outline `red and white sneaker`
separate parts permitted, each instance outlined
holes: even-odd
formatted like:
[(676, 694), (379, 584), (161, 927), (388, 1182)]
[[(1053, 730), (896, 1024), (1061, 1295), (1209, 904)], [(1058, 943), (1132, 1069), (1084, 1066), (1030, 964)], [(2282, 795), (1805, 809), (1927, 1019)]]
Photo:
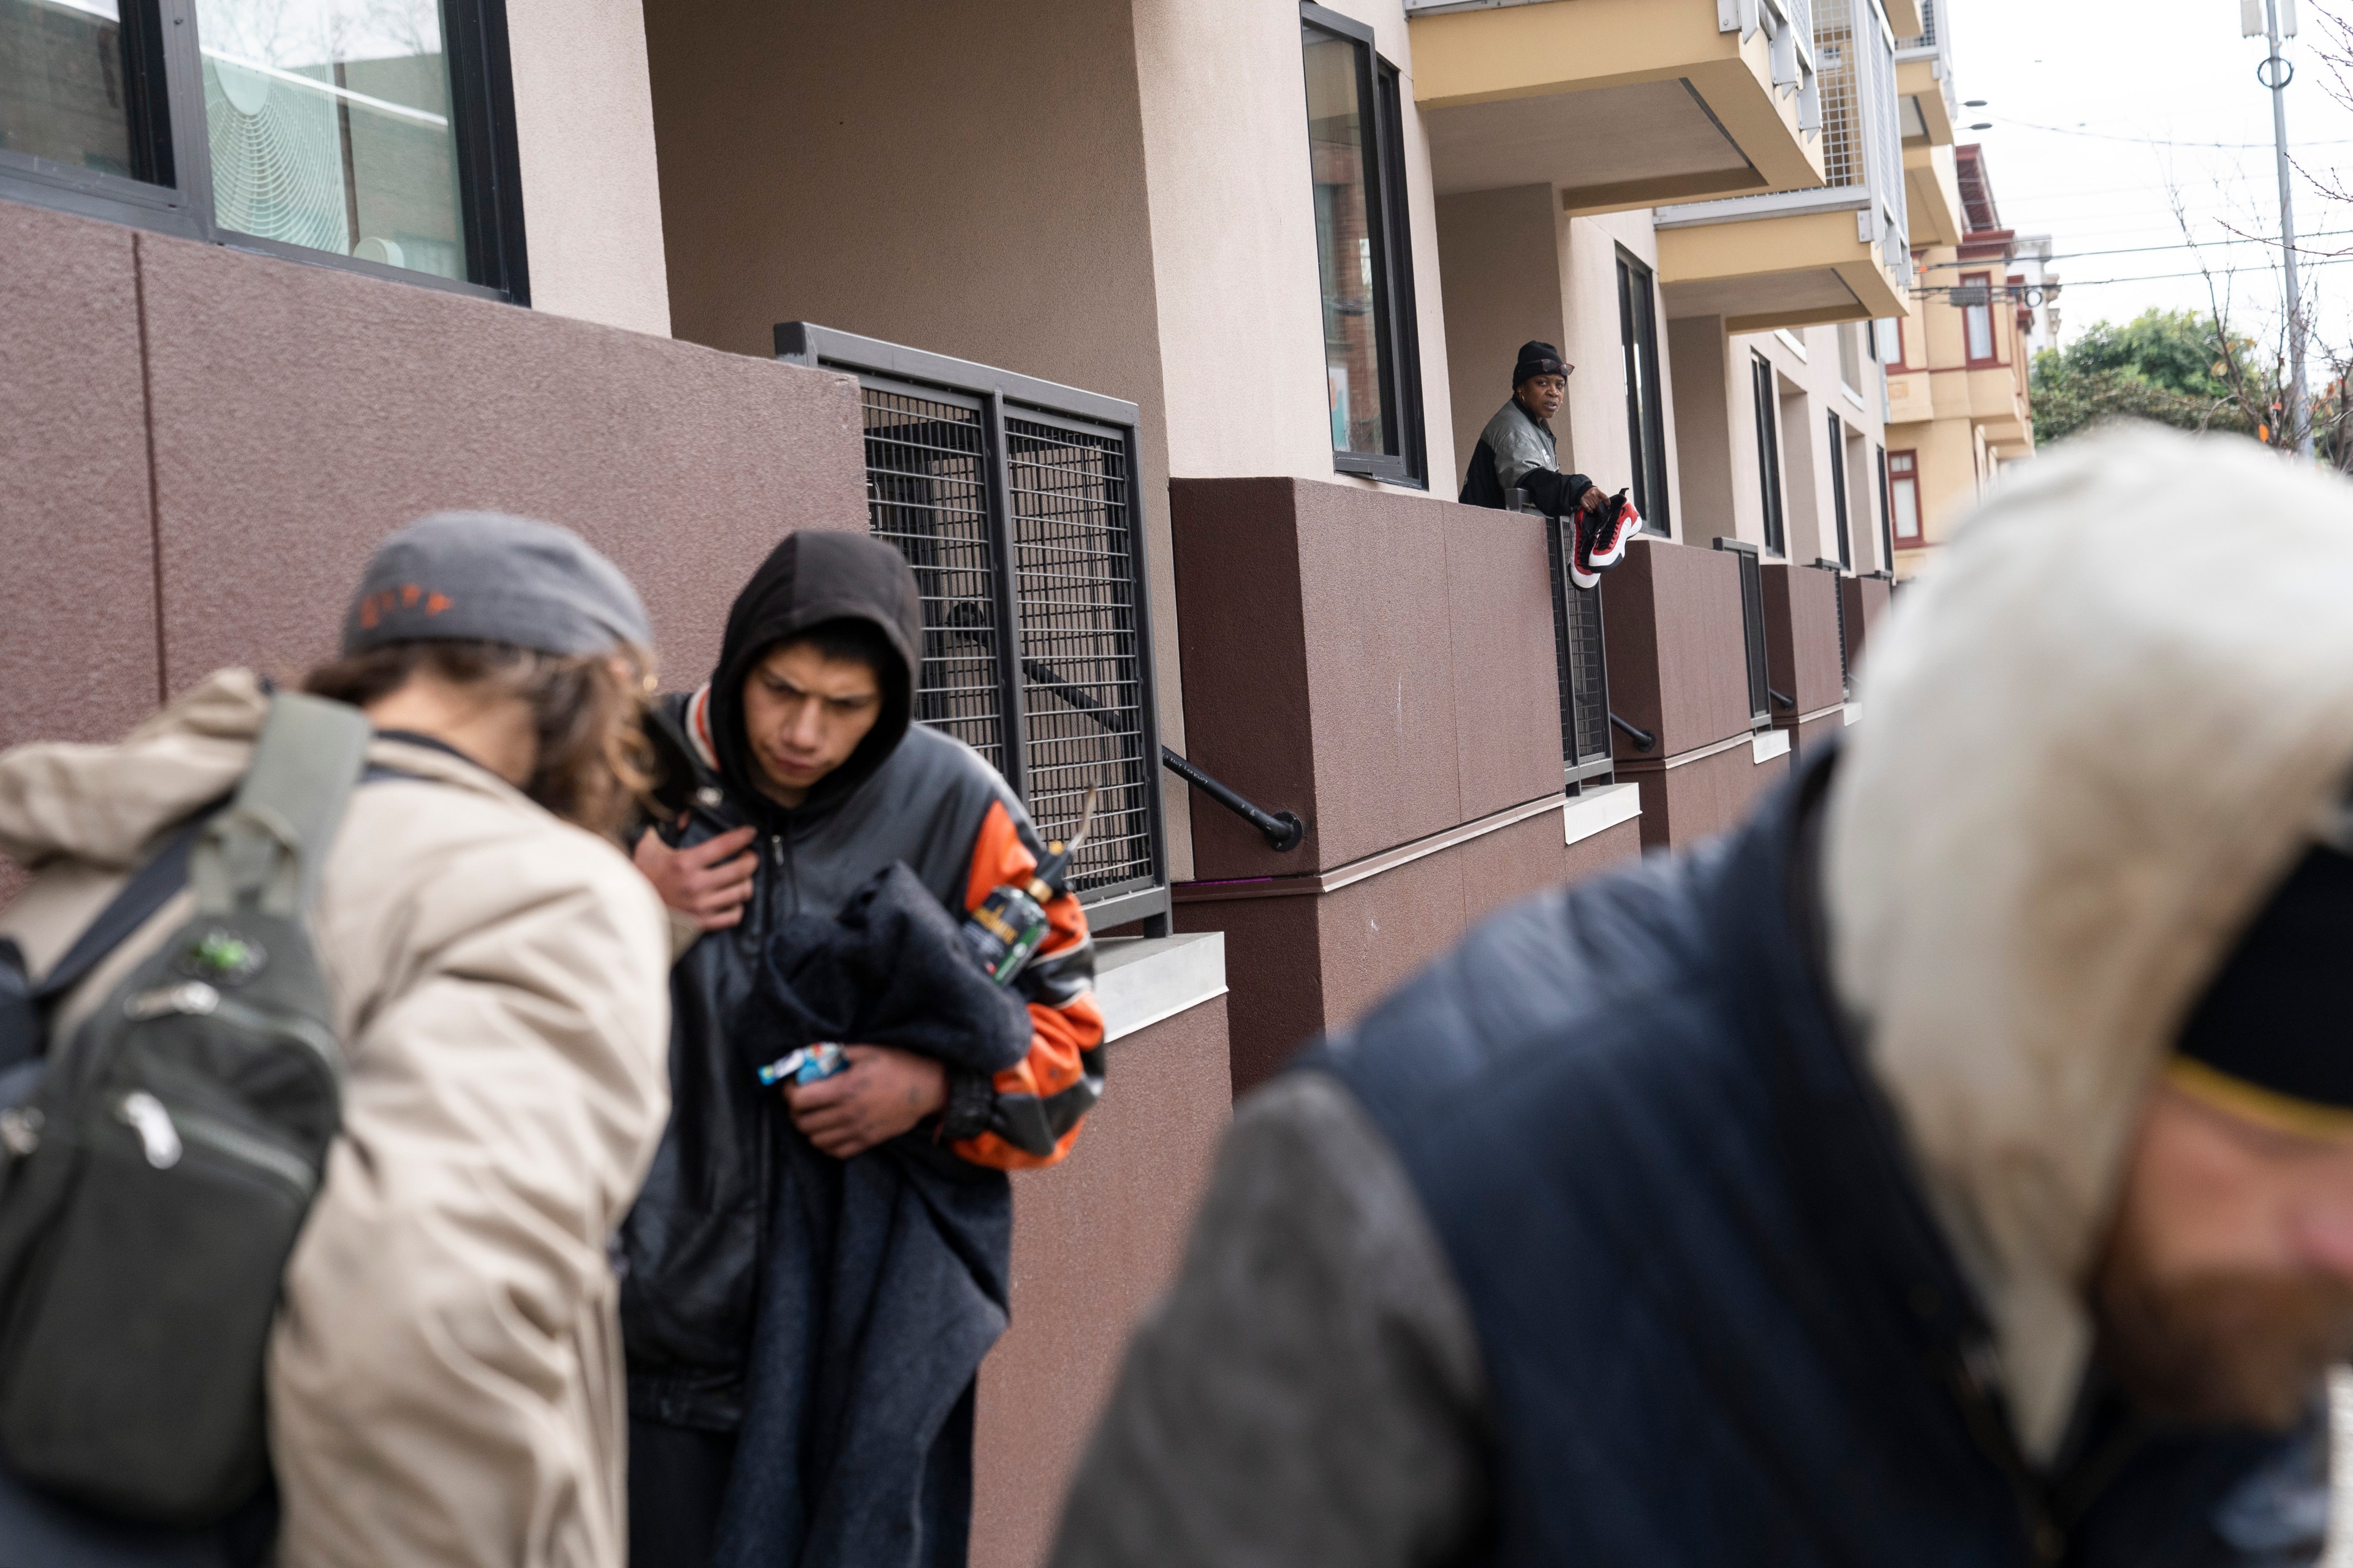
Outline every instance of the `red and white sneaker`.
[(1597, 587), (1600, 580), (1599, 570), (1588, 570), (1581, 563), (1584, 552), (1581, 544), (1571, 551), (1567, 569), (1573, 586), (1582, 590), (1590, 590)]
[(1619, 563), (1632, 538), (1641, 531), (1642, 520), (1632, 503), (1620, 492), (1613, 513), (1590, 520), (1579, 519), (1578, 566), (1596, 574)]

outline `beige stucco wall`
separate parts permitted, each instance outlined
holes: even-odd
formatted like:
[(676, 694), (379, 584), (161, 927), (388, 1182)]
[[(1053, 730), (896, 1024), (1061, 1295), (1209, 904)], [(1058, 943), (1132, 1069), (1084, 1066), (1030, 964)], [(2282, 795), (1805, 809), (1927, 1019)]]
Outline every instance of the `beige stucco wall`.
[[(1134, 0), (1134, 73), (1143, 141), (1170, 477), (1195, 478), (1288, 475), (1330, 482), (1366, 484), (1334, 472), (1324, 376), (1316, 247), (1299, 25), (1295, 10), (1254, 0)], [(1430, 189), (1426, 138), (1413, 100), (1408, 37), (1399, 0), (1342, 0), (1333, 7), (1375, 29), (1377, 51), (1399, 68), (1427, 444), (1432, 489), (1451, 495), (1455, 468), (1436, 210)]]
[(643, 8), (634, 0), (508, 0), (507, 10), (531, 304), (543, 311), (663, 336), (671, 329)]
[[(1457, 494), (1482, 428), (1511, 395), (1510, 375), (1519, 345), (1533, 339), (1560, 345), (1566, 337), (1556, 187), (1543, 184), (1444, 197), (1437, 205), (1455, 459), (1452, 474)], [(1567, 428), (1556, 428), (1560, 460), (1574, 465), (1573, 443)], [(1451, 412), (1432, 406), (1434, 419)]]
[(1861, 437), (1846, 448), (1851, 559), (1856, 571), (1879, 567), (1877, 492), (1873, 465), (1883, 440), (1876, 366), (1858, 349), (1861, 399), (1850, 397), (1841, 376), (1837, 326), (1820, 326), (1779, 332), (1722, 334), (1720, 318), (1688, 318), (1674, 321), (1671, 334), (1678, 388), (1694, 384), (1678, 408), (1690, 426), (1715, 413), (1720, 385), (1724, 438), (1683, 447), (1683, 482), (1706, 507), (1728, 507), (1730, 527), (1715, 526), (1714, 517), (1695, 517), (1689, 541), (1701, 543), (1721, 533), (1765, 546), (1764, 521), (1750, 364), (1760, 354), (1774, 367), (1778, 405), (1788, 559), (1802, 563), (1837, 556), (1831, 472), (1829, 412), (1838, 412), (1846, 436)]
[[(1677, 430), (1677, 481), (1683, 504), (1682, 542), (1705, 546), (1721, 534), (1738, 538), (1739, 485), (1754, 489), (1753, 427), (1745, 418), (1747, 391), (1746, 362), (1735, 365), (1727, 354), (1722, 317), (1681, 318), (1665, 323), (1666, 350), (1672, 361)], [(1745, 469), (1734, 461), (1739, 442), (1751, 447)]]
[[(1560, 422), (1565, 427), (1562, 463), (1587, 473), (1611, 492), (1630, 483), (1632, 463), (1617, 273), (1617, 250), (1621, 247), (1656, 272), (1657, 248), (1649, 208), (1588, 217), (1560, 217), (1566, 313), (1564, 353), (1576, 367)], [(1663, 302), (1656, 300), (1670, 521), (1675, 540), (1697, 537), (1685, 531), (1680, 486), (1673, 369)]]
[[(670, 0), (647, 11), (673, 319), (678, 335), (744, 354), (771, 355), (775, 323), (801, 319), (1127, 399), (1138, 405), (1162, 736), (1181, 751), (1184, 730), (1166, 483), (1172, 467), (1138, 82), (1138, 41), (1127, 8), (1090, 0), (1036, 0), (1012, 27), (998, 8), (973, 1), (878, 0), (849, 7), (807, 0), (745, 6), (728, 0)], [(1174, 873), (1191, 874), (1186, 789), (1164, 780)], [(1298, 132), (1299, 208), (1306, 223), (1303, 109)], [(1308, 390), (1306, 419), (1314, 429), (1324, 407), (1320, 373)], [(1316, 331), (1311, 226), (1304, 319)], [(1249, 384), (1257, 368), (1248, 359), (1229, 366), (1230, 387)], [(1283, 52), (1302, 102), (1297, 47)]]

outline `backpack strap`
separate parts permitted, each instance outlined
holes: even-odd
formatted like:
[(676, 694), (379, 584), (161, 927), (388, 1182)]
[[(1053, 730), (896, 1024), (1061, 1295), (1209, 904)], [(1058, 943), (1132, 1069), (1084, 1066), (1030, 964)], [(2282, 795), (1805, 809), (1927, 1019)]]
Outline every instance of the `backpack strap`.
[(349, 705), (302, 694), (281, 692), (274, 695), (248, 770), (229, 805), (203, 826), (186, 865), (202, 911), (217, 914), (249, 907), (283, 918), (295, 918), (313, 900), (328, 847), (361, 773), (372, 729), (363, 713)]
[(31, 992), (29, 1000), (37, 1006), (66, 994), (116, 947), (142, 927), (186, 884), (191, 852), (211, 813), (206, 811), (174, 833), (161, 849), (140, 867)]

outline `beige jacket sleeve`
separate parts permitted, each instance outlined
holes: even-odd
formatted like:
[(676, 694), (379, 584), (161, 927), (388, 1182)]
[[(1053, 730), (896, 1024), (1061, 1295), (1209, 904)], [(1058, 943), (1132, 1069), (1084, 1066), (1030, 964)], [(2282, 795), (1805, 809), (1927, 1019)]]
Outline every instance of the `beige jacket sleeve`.
[(374, 920), (390, 930), (328, 931), (325, 951), (375, 952), (392, 972), (345, 979), (359, 1013), (346, 1031), (345, 1129), (290, 1265), (269, 1380), (272, 1452), (285, 1503), (281, 1563), (359, 1568), (619, 1568), (625, 1555), (624, 1394), (607, 1240), (633, 1196), (666, 1116), (669, 931), (650, 889), (618, 854), (571, 828), (459, 835), (420, 865), (392, 868), (397, 842), (353, 851), (415, 889), (391, 910), (364, 894), (337, 900), (340, 848), (321, 902), (324, 924)]

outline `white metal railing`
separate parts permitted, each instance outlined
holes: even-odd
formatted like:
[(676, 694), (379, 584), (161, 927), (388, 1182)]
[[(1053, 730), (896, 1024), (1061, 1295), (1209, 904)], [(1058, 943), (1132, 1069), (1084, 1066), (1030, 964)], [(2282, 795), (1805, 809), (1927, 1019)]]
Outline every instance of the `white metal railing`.
[(1766, 10), (1788, 6), (1779, 18), (1793, 24), (1802, 18), (1810, 39), (1807, 92), (1812, 97), (1824, 154), (1824, 188), (1682, 205), (1658, 210), (1654, 219), (1661, 228), (1760, 218), (1795, 212), (1852, 208), (1857, 212), (1858, 238), (1878, 243), (1889, 270), (1908, 278), (1909, 261), (1901, 142), (1902, 126), (1895, 79), (1895, 40), (1885, 20), (1881, 0), (1725, 0), (1726, 8), (1754, 9), (1763, 22)]
[(1960, 107), (1952, 68), (1948, 19), (1940, 15), (1940, 0), (1921, 0), (1924, 26), (1923, 33), (1894, 40), (1899, 59), (1929, 58), (1935, 62), (1934, 68), (1949, 117), (1958, 119)]

